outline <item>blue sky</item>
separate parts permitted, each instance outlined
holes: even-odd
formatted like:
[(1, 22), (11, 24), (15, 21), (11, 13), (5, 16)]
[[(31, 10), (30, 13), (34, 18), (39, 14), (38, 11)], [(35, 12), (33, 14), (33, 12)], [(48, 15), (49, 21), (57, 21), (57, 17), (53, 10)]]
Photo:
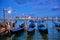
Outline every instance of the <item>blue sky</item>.
[[(10, 18), (11, 17), (19, 16), (20, 17), (24, 13), (24, 15), (27, 15), (27, 16), (38, 16), (38, 17), (46, 17), (47, 16), (51, 17), (51, 16), (60, 16), (60, 0), (0, 0), (0, 18), (3, 18), (3, 8), (9, 9), (8, 8), (11, 8), (12, 9), (12, 13), (10, 15), (6, 12), (6, 17)], [(54, 9), (55, 6), (58, 6), (59, 8), (58, 9)], [(54, 10), (53, 9), (54, 9)]]

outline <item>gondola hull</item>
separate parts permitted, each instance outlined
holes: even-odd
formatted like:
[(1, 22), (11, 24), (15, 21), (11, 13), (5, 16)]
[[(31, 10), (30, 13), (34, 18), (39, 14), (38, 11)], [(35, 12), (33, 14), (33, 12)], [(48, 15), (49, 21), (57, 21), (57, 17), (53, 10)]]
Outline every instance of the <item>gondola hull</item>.
[(44, 29), (38, 29), (40, 33), (44, 34), (48, 34), (48, 29), (42, 30)]
[(56, 23), (54, 23), (57, 30), (60, 31), (60, 24), (59, 24), (55, 22)]
[(35, 25), (34, 21), (30, 21), (32, 22), (30, 23), (27, 31), (27, 34), (34, 34), (35, 30)]
[(60, 31), (60, 27), (56, 27), (57, 30)]
[(55, 27), (58, 27), (58, 23), (56, 22), (54, 22)]
[(11, 34), (16, 34), (20, 33), (24, 31), (23, 27), (22, 29), (16, 30), (11, 30)]
[(29, 34), (33, 35), (35, 33), (35, 29), (33, 27), (33, 30), (27, 30), (27, 34), (29, 35)]
[(13, 27), (15, 28), (11, 30), (11, 33), (14, 34), (20, 33), (24, 31), (24, 29), (25, 23), (22, 23), (22, 24), (16, 27)]
[(38, 27), (39, 32), (43, 34), (48, 34), (48, 28), (46, 28), (46, 26), (42, 24), (41, 23)]

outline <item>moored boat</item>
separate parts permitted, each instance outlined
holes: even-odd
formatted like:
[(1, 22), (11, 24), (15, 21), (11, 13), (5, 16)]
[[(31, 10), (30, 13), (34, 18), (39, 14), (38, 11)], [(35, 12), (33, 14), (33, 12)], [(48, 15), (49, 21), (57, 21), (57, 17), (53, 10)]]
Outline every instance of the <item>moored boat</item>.
[(48, 30), (44, 24), (40, 24), (40, 21), (38, 24), (38, 28), (39, 32), (44, 34), (48, 34)]
[(28, 34), (34, 34), (35, 30), (35, 26), (34, 22), (31, 22), (28, 28), (27, 33)]
[(13, 27), (15, 28), (11, 30), (12, 35), (13, 34), (20, 33), (24, 31), (24, 28), (23, 27), (25, 26), (23, 22), (20, 26), (19, 24), (19, 27)]
[(56, 22), (54, 22), (56, 28), (57, 26), (58, 28), (58, 23)]
[(55, 26), (58, 31), (60, 31), (60, 24), (56, 22), (54, 22)]
[[(0, 22), (0, 36), (6, 36), (8, 34), (8, 31), (6, 26), (7, 24), (5, 24), (5, 26), (4, 27), (2, 22)], [(7, 22), (6, 23), (7, 23)]]

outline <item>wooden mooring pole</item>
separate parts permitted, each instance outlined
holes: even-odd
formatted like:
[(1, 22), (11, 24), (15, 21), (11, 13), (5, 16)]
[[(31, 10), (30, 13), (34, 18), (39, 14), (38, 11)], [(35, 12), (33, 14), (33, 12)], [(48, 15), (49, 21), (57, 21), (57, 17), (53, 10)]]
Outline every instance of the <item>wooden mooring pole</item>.
[(48, 30), (48, 17), (46, 17), (46, 27)]
[(54, 17), (52, 17), (52, 28), (54, 28)]
[(27, 23), (26, 25), (27, 21), (25, 19), (24, 26), (25, 24), (24, 28), (27, 32)]

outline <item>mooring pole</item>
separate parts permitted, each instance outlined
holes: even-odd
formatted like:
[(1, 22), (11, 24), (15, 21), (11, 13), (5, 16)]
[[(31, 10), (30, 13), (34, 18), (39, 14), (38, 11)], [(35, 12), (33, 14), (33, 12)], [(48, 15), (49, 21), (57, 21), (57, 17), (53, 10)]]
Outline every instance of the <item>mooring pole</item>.
[(36, 23), (36, 27), (35, 27), (37, 31), (38, 27), (38, 18), (37, 16)]
[(54, 28), (54, 17), (52, 17), (52, 28)]
[(26, 22), (27, 24), (26, 20), (26, 18), (24, 24), (25, 24), (24, 28), (27, 32), (27, 29), (26, 26), (27, 28), (26, 24), (27, 26)]
[(48, 30), (48, 17), (46, 17), (46, 27)]
[(3, 23), (5, 27), (5, 18), (6, 10), (7, 9), (3, 8), (3, 16), (4, 22)]
[(57, 20), (58, 22), (58, 27), (60, 24), (59, 23), (60, 21), (59, 16)]

